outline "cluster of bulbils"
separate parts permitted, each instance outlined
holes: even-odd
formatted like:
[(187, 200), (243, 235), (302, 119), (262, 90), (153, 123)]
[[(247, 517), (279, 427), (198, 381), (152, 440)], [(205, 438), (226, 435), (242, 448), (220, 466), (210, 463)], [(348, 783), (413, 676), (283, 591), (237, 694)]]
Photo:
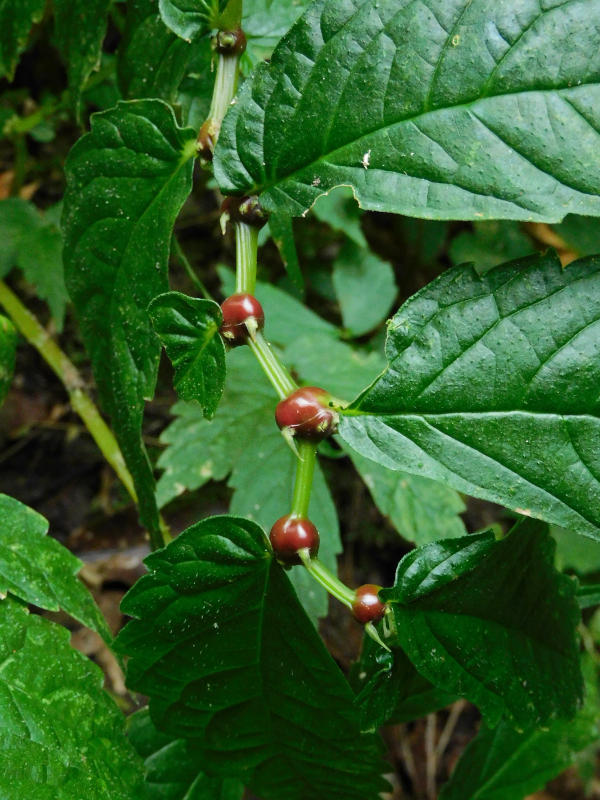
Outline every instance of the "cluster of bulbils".
[[(276, 405), (275, 418), (278, 426), (288, 436), (292, 436), (298, 441), (319, 443), (336, 431), (339, 416), (332, 406), (331, 396), (321, 388), (309, 386), (297, 389)], [(277, 519), (270, 532), (270, 541), (277, 559), (287, 566), (302, 564), (299, 551), (307, 549), (312, 559), (318, 555), (320, 540), (317, 528), (309, 519), (290, 514)], [(265, 317), (261, 304), (252, 294), (236, 293), (227, 298), (221, 306), (223, 320), (219, 331), (230, 348), (246, 344), (264, 329)], [(352, 607), (355, 618), (364, 624), (378, 621), (383, 618), (387, 607), (379, 600), (378, 593), (380, 587), (367, 583), (356, 590)], [(226, 210), (234, 221), (241, 216), (248, 225), (248, 211), (255, 212), (250, 206), (251, 197), (236, 202), (233, 209), (229, 203)]]

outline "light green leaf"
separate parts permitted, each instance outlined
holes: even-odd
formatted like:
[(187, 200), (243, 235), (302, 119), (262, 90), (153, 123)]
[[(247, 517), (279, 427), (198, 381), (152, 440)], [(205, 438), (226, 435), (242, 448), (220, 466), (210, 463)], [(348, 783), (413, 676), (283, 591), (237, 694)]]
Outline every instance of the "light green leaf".
[(556, 232), (574, 252), (581, 256), (593, 255), (600, 252), (600, 221), (594, 218), (575, 215), (569, 215), (564, 218), (563, 222), (553, 227)]
[(66, 162), (67, 185), (63, 222), (65, 237), (65, 278), (80, 323), (83, 339), (91, 360), (104, 408), (108, 411), (136, 487), (143, 524), (155, 532), (158, 525), (152, 472), (140, 436), (145, 399), (153, 395), (160, 350), (158, 338), (152, 330), (147, 310), (150, 300), (168, 290), (167, 267), (174, 221), (191, 188), (195, 137), (191, 129), (178, 129), (171, 109), (159, 100), (120, 102), (117, 107), (93, 116), (91, 132), (82, 137), (72, 149)]
[(428, 4), (416, 4), (410, 0), (315, 0), (276, 49), (269, 65), (259, 66), (225, 119), (215, 155), (215, 176), (224, 194), (260, 193), (264, 208), (301, 216), (322, 193), (342, 184), (352, 187), (362, 208), (436, 219), (518, 219), (560, 221), (567, 212), (600, 216), (599, 111), (600, 2), (575, 0), (540, 7), (538, 0), (491, 4), (486, 0), (433, 0)]
[(383, 260), (367, 249), (362, 248), (349, 241), (341, 250), (335, 262), (333, 270), (333, 283), (340, 306), (344, 326), (352, 336), (358, 337), (367, 333), (380, 324), (387, 316), (396, 299), (397, 293), (394, 272), (390, 264)]
[(223, 392), (226, 372), (224, 344), (218, 332), (222, 319), (221, 309), (215, 301), (198, 298), (192, 298), (177, 292), (169, 292), (156, 297), (149, 306), (149, 313), (155, 330), (163, 344), (175, 370), (174, 385), (179, 397), (184, 400), (198, 402), (209, 419), (213, 417)]
[(452, 263), (461, 264), (468, 262), (473, 262), (478, 272), (482, 274), (504, 262), (523, 257), (535, 252), (535, 248), (531, 239), (516, 223), (507, 221), (474, 222), (474, 231), (462, 231), (451, 242), (449, 252)]
[(595, 665), (587, 658), (583, 664), (586, 677), (586, 702), (573, 721), (555, 721), (549, 728), (531, 728), (521, 733), (503, 721), (493, 730), (483, 726), (475, 740), (471, 742), (460, 759), (448, 783), (442, 790), (439, 800), (519, 800), (544, 787), (545, 783), (576, 762), (579, 754), (591, 747), (597, 746), (600, 739), (600, 706)]
[(551, 534), (557, 545), (556, 556), (556, 566), (560, 570), (572, 569), (582, 575), (594, 572), (600, 572), (600, 542), (576, 535), (569, 531), (554, 525), (550, 527)]
[(407, 301), (390, 323), (386, 349), (388, 368), (358, 399), (343, 420), (339, 432), (353, 449), (386, 467), (436, 479), (460, 491), (498, 503), (526, 515), (531, 515), (594, 538), (600, 538), (600, 395), (600, 259), (581, 260), (562, 270), (556, 256), (548, 254), (499, 267), (480, 277), (470, 265), (449, 270)]
[[(158, 483), (158, 501), (163, 505), (185, 490), (195, 490), (211, 480), (223, 480), (229, 475), (229, 485), (234, 489), (230, 512), (253, 519), (268, 530), (278, 518), (289, 512), (296, 461), (293, 453), (286, 445), (274, 422), (275, 397), (272, 390), (250, 352), (240, 347), (229, 354), (226, 388), (215, 419), (210, 422), (204, 420), (197, 406), (181, 403), (176, 404), (173, 410), (178, 416), (160, 438), (170, 446), (162, 453), (158, 463), (165, 471)], [(332, 571), (337, 572), (336, 556), (341, 550), (336, 510), (322, 472), (317, 466), (310, 507), (310, 517), (321, 533), (320, 557)], [(291, 578), (306, 609), (313, 618), (326, 616), (328, 608), (328, 596), (304, 570), (292, 570)]]
[(133, 800), (142, 796), (142, 764), (125, 737), (123, 715), (102, 688), (103, 676), (100, 669), (69, 645), (69, 631), (29, 612), (15, 600), (7, 598), (0, 602), (0, 704), (2, 708), (0, 727), (0, 794), (4, 800), (23, 800), (28, 797), (43, 800), (81, 800), (86, 797), (96, 800)]
[(129, 738), (134, 748), (144, 760), (145, 768), (145, 791), (144, 800), (241, 800), (244, 792), (244, 786), (236, 779), (210, 777), (199, 770), (198, 763), (198, 753), (194, 752), (193, 744), (183, 739), (175, 739), (158, 731), (152, 723), (147, 707), (129, 717)]
[(420, 673), (437, 687), (457, 696), (466, 698), (478, 706), (486, 722), (493, 728), (504, 715), (518, 728), (545, 724), (553, 718), (572, 718), (576, 712), (581, 698), (582, 684), (579, 666), (579, 649), (576, 630), (581, 617), (575, 595), (575, 582), (555, 571), (553, 564), (554, 545), (543, 522), (527, 520), (515, 527), (505, 539), (496, 542), (491, 533), (477, 534), (430, 544), (409, 552), (399, 563), (394, 588), (381, 590), (380, 597), (392, 604), (396, 639)]
[(26, 602), (53, 612), (61, 609), (89, 628), (101, 634), (108, 643), (113, 640), (105, 620), (86, 587), (76, 576), (83, 563), (57, 541), (48, 535), (48, 522), (41, 515), (7, 495), (0, 494), (0, 595), (10, 594)]
[(272, 53), (280, 39), (286, 34), (296, 20), (312, 0), (244, 0), (243, 7), (243, 19), (242, 26), (247, 38), (247, 49), (244, 55), (242, 63), (246, 62), (252, 70), (261, 61), (271, 57)]
[(282, 260), (291, 280), (299, 290), (303, 290), (304, 286), (304, 282), (299, 263), (294, 237), (292, 218), (288, 216), (275, 213), (270, 216), (268, 225), (274, 242), (279, 250)]
[(350, 187), (341, 186), (333, 189), (326, 194), (320, 196), (311, 209), (312, 213), (320, 220), (327, 223), (335, 230), (342, 232), (361, 248), (368, 248), (368, 244), (363, 232), (360, 221), (362, 213)]
[(72, 103), (78, 114), (80, 103), (80, 94), (91, 73), (99, 68), (103, 41), (106, 33), (108, 13), (112, 0), (54, 0), (55, 31), (58, 48), (67, 70), (68, 83), (71, 94)]
[(20, 56), (27, 44), (30, 31), (33, 25), (42, 19), (45, 6), (45, 0), (0, 0), (0, 74), (12, 80)]
[(164, 24), (180, 37), (189, 42), (216, 26), (219, 16), (227, 5), (228, 0), (159, 0), (159, 8)]
[(141, 578), (123, 600), (123, 610), (135, 618), (124, 628), (117, 640), (121, 653), (129, 655), (127, 686), (150, 696), (150, 713), (157, 728), (172, 736), (193, 739), (202, 756), (196, 766), (218, 776), (239, 777), (263, 800), (316, 800), (328, 795), (356, 800), (375, 800), (385, 784), (378, 778), (381, 767), (375, 737), (361, 735), (352, 707), (353, 693), (303, 611), (284, 572), (272, 556), (263, 531), (251, 521), (235, 517), (211, 517), (182, 532), (170, 545), (145, 559), (149, 573)]
[(4, 401), (12, 381), (15, 365), (16, 354), (17, 336), (16, 330), (10, 320), (0, 314), (0, 407)]
[(440, 539), (462, 536), (466, 533), (464, 524), (458, 515), (465, 511), (465, 506), (459, 495), (449, 487), (431, 480), (400, 471), (392, 471), (356, 453), (348, 447), (348, 453), (382, 514), (388, 518), (403, 538), (419, 546)]

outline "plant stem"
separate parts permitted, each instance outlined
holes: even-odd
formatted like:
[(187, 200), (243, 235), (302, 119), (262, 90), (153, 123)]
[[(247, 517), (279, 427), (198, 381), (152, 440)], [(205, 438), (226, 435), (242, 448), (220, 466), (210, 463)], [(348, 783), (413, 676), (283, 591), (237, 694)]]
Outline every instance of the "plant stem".
[(79, 415), (106, 459), (113, 468), (133, 500), (137, 503), (137, 497), (132, 477), (126, 465), (118, 444), (113, 434), (104, 421), (95, 405), (83, 388), (83, 380), (74, 365), (33, 315), (21, 302), (5, 283), (0, 280), (0, 302), (21, 334), (34, 346), (63, 384), (68, 393), (72, 407)]
[(220, 18), (219, 23), (222, 29), (232, 29), (240, 27), (242, 22), (242, 7), (243, 3), (242, 0), (230, 0), (226, 8), (223, 12)]
[(299, 550), (299, 554), (306, 569), (317, 582), (330, 594), (337, 599), (348, 608), (352, 608), (355, 593), (338, 579), (318, 558), (311, 558), (308, 549)]
[(256, 332), (254, 339), (248, 337), (248, 344), (266, 375), (277, 393), (280, 399), (284, 399), (298, 387), (276, 355), (270, 345), (264, 338), (260, 332)]
[(183, 267), (194, 285), (206, 299), (212, 300), (213, 299), (203, 283), (195, 272), (175, 235), (172, 236), (172, 253), (176, 259)]
[(235, 291), (238, 293), (254, 294), (256, 286), (257, 256), (258, 246), (258, 228), (242, 222), (236, 222), (234, 225), (236, 244), (236, 284)]
[(296, 465), (296, 471), (292, 503), (291, 514), (303, 519), (308, 518), (309, 509), (316, 458), (316, 446), (312, 443), (303, 441), (298, 444), (298, 459)]

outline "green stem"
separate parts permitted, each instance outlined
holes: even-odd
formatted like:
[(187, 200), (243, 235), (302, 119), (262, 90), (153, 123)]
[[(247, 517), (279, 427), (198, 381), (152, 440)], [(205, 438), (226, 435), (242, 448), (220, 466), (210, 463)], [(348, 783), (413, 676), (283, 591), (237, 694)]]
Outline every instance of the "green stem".
[(36, 318), (21, 302), (5, 283), (0, 280), (0, 302), (21, 334), (34, 346), (63, 384), (68, 393), (73, 408), (79, 415), (106, 459), (115, 471), (133, 500), (137, 503), (137, 497), (132, 477), (126, 465), (118, 444), (113, 434), (104, 421), (92, 400), (83, 389), (83, 381), (75, 366), (41, 325)]
[(270, 344), (266, 341), (260, 332), (256, 332), (254, 339), (248, 337), (248, 344), (266, 375), (280, 398), (284, 399), (298, 387), (291, 377), (288, 372), (272, 349)]
[(330, 594), (346, 606), (351, 609), (356, 593), (344, 584), (317, 558), (311, 558), (307, 548), (298, 552), (305, 567), (311, 576)]
[(298, 459), (296, 465), (296, 471), (292, 503), (291, 514), (300, 518), (307, 519), (308, 515), (316, 460), (316, 445), (302, 440), (298, 445)]
[(183, 267), (194, 285), (206, 299), (212, 300), (213, 299), (203, 283), (196, 274), (181, 246), (175, 235), (172, 236), (172, 253), (176, 259)]
[(229, 30), (241, 27), (242, 19), (243, 5), (242, 0), (230, 0), (226, 8), (223, 12), (219, 20), (220, 29)]
[(228, 109), (236, 95), (239, 76), (239, 54), (219, 54), (212, 98), (208, 116), (201, 129), (200, 137), (207, 136), (207, 141), (201, 142), (201, 146), (206, 146), (210, 143), (210, 152), (216, 145), (223, 120)]
[(234, 225), (236, 244), (236, 292), (241, 293), (254, 294), (256, 286), (257, 257), (258, 245), (258, 235), (259, 231), (257, 227), (248, 225), (242, 222), (236, 222)]

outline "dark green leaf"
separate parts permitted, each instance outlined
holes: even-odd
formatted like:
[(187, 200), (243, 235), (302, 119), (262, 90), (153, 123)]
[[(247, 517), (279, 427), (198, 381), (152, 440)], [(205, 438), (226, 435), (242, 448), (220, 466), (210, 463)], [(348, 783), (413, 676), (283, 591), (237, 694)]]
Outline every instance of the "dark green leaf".
[(153, 394), (160, 351), (159, 339), (152, 330), (147, 311), (150, 300), (167, 290), (167, 268), (173, 223), (190, 190), (196, 138), (192, 130), (178, 128), (169, 106), (157, 100), (118, 103), (117, 107), (92, 117), (92, 130), (76, 143), (66, 162), (67, 184), (64, 213), (65, 251), (65, 274), (68, 290), (80, 321), (83, 339), (91, 360), (104, 407), (112, 417), (113, 426), (136, 485), (142, 522), (154, 532), (158, 525), (152, 472), (140, 437), (144, 403)]
[(398, 641), (420, 673), (438, 687), (478, 705), (487, 723), (494, 727), (504, 715), (520, 727), (544, 724), (556, 717), (571, 718), (577, 710), (582, 690), (576, 629), (580, 616), (575, 596), (575, 582), (555, 571), (553, 564), (554, 546), (544, 523), (528, 520), (515, 527), (505, 539), (496, 542), (490, 532), (430, 544), (410, 552), (399, 563), (394, 588), (381, 591), (381, 597), (391, 602)]
[(158, 9), (158, 0), (133, 0), (127, 3), (125, 32), (118, 51), (117, 69), (120, 87), (125, 97), (134, 99), (155, 97), (173, 103), (195, 48), (177, 36), (165, 26)]
[(20, 198), (11, 198), (0, 201), (0, 239), (2, 243), (0, 250), (0, 279), (8, 274), (12, 268), (16, 266), (19, 254), (21, 240), (32, 230), (36, 230), (39, 226), (39, 217), (35, 208), (32, 204)]
[(553, 227), (558, 234), (574, 252), (581, 256), (593, 255), (600, 252), (600, 225), (598, 219), (575, 215), (567, 215), (563, 222)]
[(344, 326), (354, 336), (358, 337), (367, 333), (380, 324), (387, 316), (396, 299), (397, 293), (394, 272), (390, 264), (366, 249), (360, 247), (349, 241), (341, 250), (335, 262), (333, 272), (333, 283), (340, 306)]
[(16, 331), (10, 320), (0, 314), (0, 406), (4, 402), (12, 381), (14, 371), (16, 354), (17, 336)]
[(20, 56), (27, 44), (29, 33), (33, 24), (39, 22), (43, 16), (45, 5), (45, 0), (0, 0), (0, 75), (5, 76), (12, 80)]
[(242, 89), (237, 103), (227, 115), (215, 154), (215, 176), (224, 193), (259, 193), (266, 209), (302, 215), (321, 194), (340, 184), (351, 186), (363, 208), (437, 219), (501, 218), (558, 221), (568, 212), (600, 216), (598, 57), (600, 50), (600, 2), (572, 0), (544, 7), (536, 0), (491, 5), (485, 0), (439, 0), (417, 5), (409, 0), (315, 0), (276, 49), (269, 65), (260, 67)]
[(523, 257), (535, 252), (535, 248), (531, 239), (516, 223), (508, 221), (490, 221), (488, 222), (475, 222), (473, 231), (464, 231), (460, 233), (452, 240), (449, 251), (451, 261), (455, 264), (462, 264), (468, 262), (473, 262), (478, 272), (482, 274), (504, 262)]
[(220, 14), (226, 8), (228, 0), (159, 0), (159, 8), (164, 24), (182, 38), (189, 42), (196, 37), (215, 27)]
[(408, 300), (391, 322), (386, 347), (388, 369), (357, 401), (342, 422), (340, 433), (353, 449), (385, 466), (436, 479), (466, 493), (500, 503), (523, 514), (532, 515), (596, 539), (600, 537), (600, 394), (600, 258), (574, 262), (563, 271), (555, 255), (548, 254), (496, 268), (481, 278), (470, 265), (450, 270)]
[(192, 298), (177, 292), (169, 292), (156, 297), (149, 306), (149, 313), (155, 330), (161, 340), (172, 363), (175, 371), (174, 385), (179, 397), (184, 400), (197, 401), (203, 409), (206, 417), (212, 418), (222, 396), (226, 373), (224, 344), (218, 332), (223, 317), (219, 305), (211, 300)]
[(111, 642), (112, 638), (106, 622), (88, 590), (76, 576), (82, 566), (82, 562), (56, 540), (47, 535), (48, 523), (44, 517), (11, 497), (0, 493), (0, 596), (8, 593), (26, 602), (53, 612), (61, 609), (91, 629), (100, 633), (107, 642)]
[[(231, 512), (252, 519), (268, 530), (276, 519), (289, 511), (296, 461), (294, 455), (284, 442), (274, 422), (275, 396), (252, 355), (243, 347), (229, 353), (227, 384), (216, 418), (210, 423), (204, 420), (197, 406), (179, 403), (172, 409), (180, 416), (163, 432), (162, 441), (171, 445), (160, 455), (159, 464), (165, 471), (158, 484), (158, 498), (161, 506), (186, 489), (196, 489), (211, 480), (223, 480), (230, 474), (229, 484), (234, 490), (231, 505)], [(321, 533), (320, 557), (332, 571), (336, 571), (336, 556), (341, 550), (336, 510), (321, 470), (317, 466), (310, 506), (310, 516)], [(291, 578), (306, 609), (313, 618), (326, 616), (329, 596), (312, 579), (305, 570), (292, 570)]]
[(275, 213), (269, 217), (269, 226), (272, 237), (279, 251), (285, 267), (292, 281), (298, 289), (302, 290), (304, 286), (304, 280), (300, 269), (293, 231), (292, 218), (288, 216)]
[(484, 725), (476, 738), (468, 747), (457, 764), (450, 781), (442, 790), (439, 800), (519, 800), (542, 788), (546, 783), (575, 762), (582, 751), (597, 744), (600, 739), (600, 706), (595, 665), (588, 660), (584, 663), (587, 695), (585, 704), (573, 721), (555, 721), (549, 728), (518, 731), (503, 721), (493, 731)]
[(81, 92), (91, 72), (99, 67), (103, 40), (106, 33), (108, 12), (112, 0), (54, 0), (55, 29), (57, 45), (67, 70), (68, 82), (73, 104), (78, 113)]
[(353, 711), (351, 690), (304, 613), (282, 568), (274, 561), (262, 530), (252, 521), (234, 517), (211, 517), (191, 527), (165, 548), (145, 559), (150, 573), (140, 579), (123, 601), (123, 611), (135, 617), (117, 638), (122, 653), (130, 655), (127, 685), (150, 696), (150, 712), (157, 727), (169, 735), (193, 739), (204, 756), (197, 766), (230, 777), (237, 775), (263, 800), (316, 800), (328, 795), (356, 800), (375, 800), (383, 786), (378, 776), (380, 767), (375, 739), (360, 734)]
[(241, 800), (245, 789), (238, 780), (208, 776), (200, 771), (198, 765), (198, 753), (194, 752), (193, 744), (182, 739), (175, 739), (158, 731), (152, 723), (147, 707), (129, 717), (129, 737), (133, 746), (145, 762), (145, 791), (144, 800)]
[(81, 800), (88, 797), (97, 800), (132, 800), (140, 797), (142, 789), (142, 764), (124, 735), (124, 717), (102, 688), (103, 676), (101, 670), (69, 645), (69, 631), (29, 612), (15, 600), (7, 598), (0, 602), (0, 702), (2, 709), (0, 744), (0, 794), (4, 800)]

